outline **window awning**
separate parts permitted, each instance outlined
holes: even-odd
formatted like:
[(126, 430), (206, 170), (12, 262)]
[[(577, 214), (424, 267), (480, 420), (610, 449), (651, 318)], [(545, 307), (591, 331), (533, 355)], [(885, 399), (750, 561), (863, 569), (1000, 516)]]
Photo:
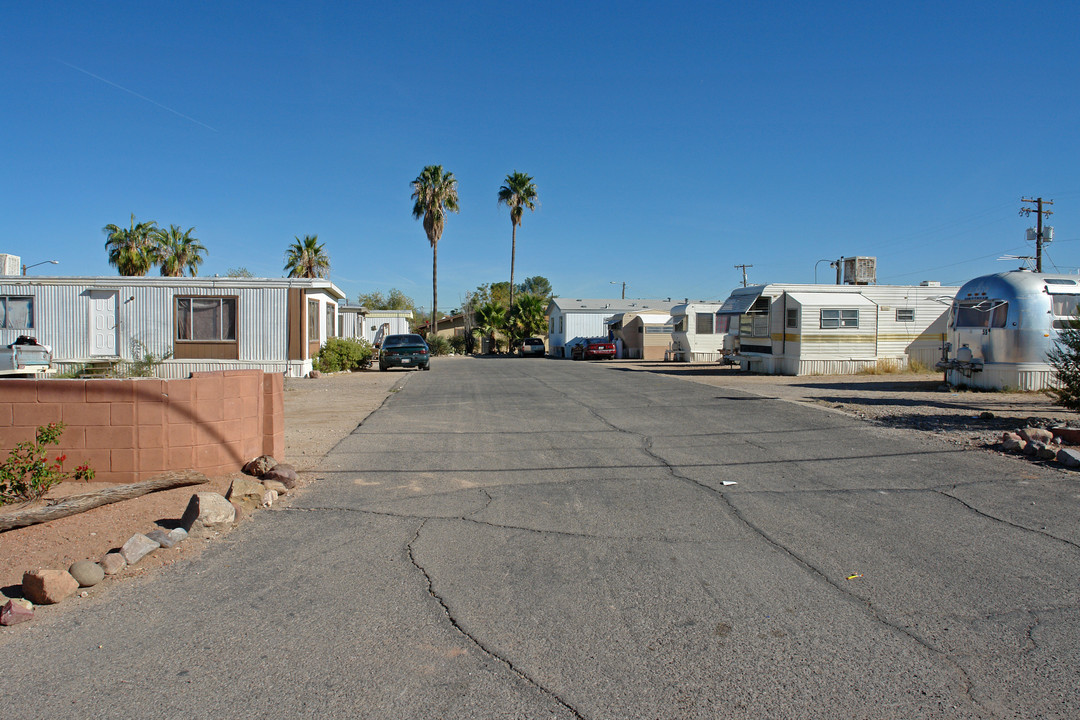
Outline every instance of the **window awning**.
[(716, 313), (718, 315), (740, 315), (746, 313), (763, 292), (764, 287), (761, 287), (752, 292), (733, 294), (726, 299), (721, 307)]

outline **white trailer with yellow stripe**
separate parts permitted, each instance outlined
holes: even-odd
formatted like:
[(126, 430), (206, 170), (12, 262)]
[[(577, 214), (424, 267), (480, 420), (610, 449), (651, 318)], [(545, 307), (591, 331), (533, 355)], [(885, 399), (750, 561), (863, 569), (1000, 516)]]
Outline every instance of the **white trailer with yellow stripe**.
[(725, 351), (746, 370), (757, 372), (784, 375), (852, 374), (885, 366), (895, 368), (907, 367), (913, 360), (930, 369), (940, 359), (945, 338), (948, 311), (958, 288), (925, 282), (917, 286), (784, 284), (767, 284), (735, 289), (717, 312), (717, 332), (726, 334)]

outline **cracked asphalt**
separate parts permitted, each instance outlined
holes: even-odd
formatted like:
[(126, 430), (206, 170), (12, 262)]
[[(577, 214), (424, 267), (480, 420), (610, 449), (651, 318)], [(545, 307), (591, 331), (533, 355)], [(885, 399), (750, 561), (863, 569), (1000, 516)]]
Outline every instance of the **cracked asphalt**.
[(321, 461), (318, 481), (285, 510), (262, 513), (185, 568), (115, 587), (96, 605), (37, 626), (6, 646), (5, 707), (23, 717), (96, 717), (642, 718), (1080, 718), (1080, 526), (1080, 490), (1070, 474), (956, 446), (795, 403), (592, 363), (508, 358), (434, 362), (432, 372), (403, 375), (403, 386)]

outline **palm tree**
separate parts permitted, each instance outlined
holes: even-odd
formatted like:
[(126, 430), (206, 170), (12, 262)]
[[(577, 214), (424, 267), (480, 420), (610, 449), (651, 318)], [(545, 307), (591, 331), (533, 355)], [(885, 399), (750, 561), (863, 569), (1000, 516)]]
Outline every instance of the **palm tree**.
[(525, 338), (541, 334), (545, 328), (546, 321), (545, 316), (546, 307), (545, 300), (537, 295), (529, 294), (523, 294), (518, 297), (516, 305), (511, 308), (507, 325), (514, 339)]
[(154, 251), (154, 259), (160, 266), (160, 276), (179, 277), (184, 276), (184, 271), (189, 270), (192, 277), (197, 276), (198, 266), (202, 263), (206, 249), (197, 239), (191, 236), (194, 226), (183, 232), (178, 225), (170, 225), (168, 230), (157, 229), (153, 235), (157, 245)]
[(491, 341), (490, 349), (493, 353), (497, 347), (495, 337), (495, 333), (503, 328), (506, 321), (505, 308), (497, 302), (489, 301), (476, 309), (475, 316), (477, 328), (481, 333), (489, 336)]
[(432, 328), (437, 329), (437, 245), (444, 229), (447, 212), (459, 212), (457, 182), (452, 173), (443, 171), (442, 165), (431, 165), (424, 168), (419, 176), (411, 184), (413, 191), (411, 196), (415, 201), (413, 211), (414, 220), (423, 217), (423, 226), (433, 252), (433, 283)]
[(121, 276), (145, 276), (154, 264), (154, 243), (151, 235), (158, 229), (154, 221), (135, 223), (135, 217), (132, 212), (130, 228), (125, 229), (113, 224), (106, 225), (103, 229), (107, 236), (105, 246), (108, 251), (108, 262), (117, 268)]
[(288, 271), (288, 277), (295, 278), (325, 278), (331, 269), (329, 256), (324, 252), (324, 244), (318, 243), (318, 235), (305, 235), (304, 239), (294, 236), (295, 242), (288, 247), (285, 257), (285, 265), (283, 270)]
[(515, 170), (506, 177), (505, 183), (498, 191), (498, 203), (506, 205), (510, 210), (510, 216), (512, 224), (512, 250), (510, 284), (510, 306), (513, 307), (514, 275), (514, 269), (516, 250), (516, 229), (521, 223), (524, 209), (534, 210), (537, 199), (537, 190), (532, 177)]

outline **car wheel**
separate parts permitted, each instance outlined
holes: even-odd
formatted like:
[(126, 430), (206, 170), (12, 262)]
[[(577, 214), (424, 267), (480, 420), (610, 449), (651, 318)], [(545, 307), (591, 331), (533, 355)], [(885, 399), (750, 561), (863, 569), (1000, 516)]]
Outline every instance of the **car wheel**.
[(385, 371), (388, 369), (387, 368), (384, 364), (380, 363), (379, 366), (379, 370), (381, 371)]

